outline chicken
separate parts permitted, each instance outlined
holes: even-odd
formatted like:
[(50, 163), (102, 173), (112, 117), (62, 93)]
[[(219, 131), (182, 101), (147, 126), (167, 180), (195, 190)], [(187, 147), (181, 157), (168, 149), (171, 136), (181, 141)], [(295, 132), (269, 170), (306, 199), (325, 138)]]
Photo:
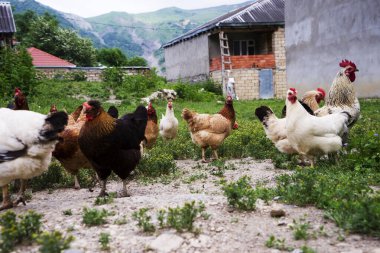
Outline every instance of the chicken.
[(356, 79), (355, 72), (358, 70), (353, 62), (347, 60), (343, 60), (339, 65), (342, 69), (339, 71), (334, 79), (331, 87), (329, 91), (325, 106), (319, 109), (314, 114), (319, 117), (331, 114), (338, 113), (345, 111), (349, 113), (351, 117), (349, 124), (351, 128), (358, 119), (360, 115), (360, 104), (358, 98), (356, 97), (355, 90), (353, 83)]
[(26, 96), (24, 94), (21, 90), (20, 88), (15, 88), (14, 102), (7, 105), (9, 106), (6, 106), (10, 109), (17, 110), (29, 110), (29, 108)]
[(85, 122), (84, 114), (78, 116), (78, 112), (81, 112), (83, 108), (82, 104), (71, 114), (69, 116), (68, 124), (65, 128), (59, 135), (60, 141), (57, 143), (53, 152), (53, 156), (60, 162), (64, 169), (74, 176), (74, 189), (80, 189), (79, 181), (77, 176), (79, 169), (84, 168), (91, 169), (92, 167), (89, 161), (83, 154), (79, 147), (78, 140), (79, 134), (82, 127)]
[[(44, 115), (39, 113), (23, 110), (14, 111), (3, 107), (0, 111), (0, 130), (1, 134), (0, 145), (0, 186), (2, 187), (3, 201), (0, 210), (10, 208), (21, 202), (25, 203), (23, 198), (26, 187), (26, 180), (39, 175), (46, 171), (51, 160), (53, 150), (58, 140), (58, 135), (64, 128), (69, 118), (65, 112), (58, 112), (54, 114)], [(8, 184), (15, 179), (21, 179), (21, 185), (18, 197), (14, 203), (11, 202), (8, 190)]]
[(159, 131), (160, 134), (164, 140), (170, 140), (175, 138), (177, 134), (178, 130), (178, 119), (175, 117), (174, 112), (172, 101), (168, 101), (165, 115), (162, 115), (162, 117), (160, 122)]
[(232, 97), (228, 95), (224, 107), (216, 114), (211, 115), (209, 114), (200, 114), (193, 112), (186, 108), (182, 110), (182, 115), (183, 119), (187, 122), (193, 143), (194, 143), (201, 147), (202, 151), (202, 162), (208, 162), (205, 158), (205, 151), (209, 146), (213, 151), (213, 158), (218, 160), (217, 148), (221, 145), (225, 138), (229, 136), (231, 130), (237, 127), (236, 121), (235, 110), (234, 112)]
[(117, 108), (114, 106), (110, 106), (107, 112), (109, 115), (116, 119), (120, 116), (119, 115)]
[(289, 142), (294, 149), (300, 154), (308, 158), (311, 162), (311, 167), (314, 167), (314, 158), (322, 155), (336, 152), (341, 149), (344, 143), (344, 139), (347, 134), (348, 128), (347, 126), (351, 118), (349, 112), (345, 111), (321, 117), (317, 117), (308, 113), (297, 99), (297, 92), (295, 88), (290, 88), (287, 93), (286, 106), (287, 104), (286, 130), (286, 134)]
[(147, 110), (144, 106), (140, 106), (132, 113), (124, 115), (121, 119), (116, 119), (105, 112), (98, 101), (92, 100), (83, 104), (85, 109), (86, 121), (81, 129), (78, 140), (80, 148), (95, 170), (102, 183), (102, 188), (99, 196), (103, 196), (107, 195), (106, 188), (106, 180), (112, 171), (122, 179), (123, 183), (123, 188), (118, 194), (119, 197), (129, 196), (126, 187), (126, 180), (128, 176), (135, 168), (141, 159), (140, 144), (144, 137), (145, 130), (147, 123)]
[[(293, 154), (297, 152), (290, 144), (287, 138), (286, 129), (286, 118), (277, 118), (272, 109), (266, 106), (262, 106), (255, 109), (255, 114), (262, 123), (266, 134), (266, 137), (272, 141), (280, 152), (288, 154)], [(301, 105), (306, 109), (309, 114), (314, 114), (312, 108), (320, 107), (318, 105), (324, 97), (324, 89), (319, 88), (315, 91), (309, 91), (304, 94), (302, 101), (300, 101)], [(284, 106), (282, 114), (286, 117), (286, 106)]]
[(148, 118), (147, 125), (145, 131), (145, 138), (143, 141), (143, 147), (146, 148), (152, 148), (157, 139), (159, 132), (159, 130), (157, 122), (157, 115), (155, 110), (151, 102), (150, 102), (147, 109)]

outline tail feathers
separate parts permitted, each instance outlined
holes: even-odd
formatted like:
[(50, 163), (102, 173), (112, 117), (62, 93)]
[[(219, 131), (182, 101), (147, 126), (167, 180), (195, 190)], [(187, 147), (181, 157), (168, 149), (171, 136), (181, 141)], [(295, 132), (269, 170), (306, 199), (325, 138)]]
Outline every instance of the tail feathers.
[(79, 105), (75, 111), (71, 113), (72, 118), (73, 116), (74, 121), (77, 121), (82, 111), (83, 107), (83, 105), (80, 105), (80, 107)]
[(269, 117), (269, 116), (273, 114), (273, 112), (270, 107), (264, 106), (263, 106), (256, 108), (255, 113), (255, 114), (262, 123), (264, 123), (265, 119)]
[(107, 112), (110, 116), (116, 119), (120, 116), (119, 115), (118, 109), (114, 106), (110, 106)]
[(40, 130), (40, 135), (46, 140), (50, 141), (51, 140), (55, 140), (58, 138), (57, 134), (63, 131), (68, 122), (68, 117), (67, 113), (61, 111), (53, 114), (49, 114), (45, 120), (45, 123), (41, 131)]
[(181, 115), (184, 120), (188, 121), (193, 118), (193, 114), (194, 114), (193, 112), (186, 108), (184, 108), (182, 112), (182, 115)]
[[(305, 103), (299, 100), (300, 103), (304, 108), (310, 115), (314, 115), (314, 113), (312, 109)], [(286, 116), (286, 105), (285, 105), (282, 110), (282, 118), (285, 118)]]

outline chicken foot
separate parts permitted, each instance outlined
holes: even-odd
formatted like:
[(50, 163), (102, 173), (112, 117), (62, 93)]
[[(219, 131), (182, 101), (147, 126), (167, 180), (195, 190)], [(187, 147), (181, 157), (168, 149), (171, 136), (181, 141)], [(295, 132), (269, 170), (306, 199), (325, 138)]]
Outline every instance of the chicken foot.
[(218, 160), (218, 156), (216, 148), (214, 151), (213, 149), (213, 160)]
[(20, 189), (18, 195), (16, 199), (13, 203), (13, 206), (17, 206), (19, 203), (23, 203), (23, 205), (27, 205), (26, 204), (24, 197), (25, 197), (24, 195), (26, 188), (26, 181), (25, 179), (21, 179), (20, 182)]
[(117, 197), (119, 198), (126, 197), (130, 197), (130, 194), (128, 194), (126, 184), (127, 186), (127, 180), (125, 180), (127, 179), (123, 180), (123, 183), (122, 190), (117, 193)]
[(109, 195), (106, 191), (106, 180), (101, 180), (101, 190), (99, 194), (99, 197), (104, 197)]
[(210, 162), (205, 159), (205, 154), (206, 148), (203, 148), (202, 146), (202, 163), (206, 163)]
[(8, 209), (13, 207), (13, 203), (11, 201), (9, 193), (8, 185), (4, 185), (6, 186), (2, 186), (2, 190), (3, 200), (2, 205), (0, 207), (0, 211), (3, 210)]

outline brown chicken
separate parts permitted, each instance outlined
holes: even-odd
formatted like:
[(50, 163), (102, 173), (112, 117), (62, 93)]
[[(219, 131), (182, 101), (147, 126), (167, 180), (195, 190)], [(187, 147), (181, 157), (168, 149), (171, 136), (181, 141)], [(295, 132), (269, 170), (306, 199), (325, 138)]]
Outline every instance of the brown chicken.
[(10, 109), (17, 110), (29, 110), (29, 108), (26, 96), (24, 94), (21, 90), (20, 88), (15, 88), (14, 102), (7, 105), (9, 106), (6, 106)]
[[(83, 108), (81, 104), (74, 112), (69, 115), (68, 125), (65, 127), (64, 131), (59, 134), (60, 142), (56, 144), (55, 149), (53, 152), (53, 156), (61, 163), (64, 169), (74, 176), (74, 183), (75, 181), (74, 189), (80, 189), (79, 181), (77, 175), (81, 168), (91, 169), (92, 167), (90, 163), (79, 148), (78, 139), (79, 134), (82, 127), (85, 122), (85, 118), (84, 114), (79, 115)], [(50, 112), (54, 114), (54, 109), (52, 112), (53, 107)]]
[(142, 143), (144, 148), (148, 148), (148, 149), (152, 148), (158, 137), (159, 132), (157, 116), (155, 108), (153, 107), (151, 102), (150, 102), (147, 109), (148, 117), (147, 125), (145, 131), (145, 138)]
[(147, 123), (147, 110), (144, 106), (140, 106), (132, 113), (127, 114), (117, 120), (105, 112), (98, 101), (92, 100), (83, 104), (85, 108), (86, 121), (80, 132), (78, 142), (83, 153), (91, 163), (102, 183), (102, 188), (99, 196), (103, 196), (107, 195), (106, 188), (106, 180), (112, 171), (122, 179), (123, 183), (123, 187), (117, 196), (122, 197), (129, 196), (126, 188), (127, 178), (131, 172), (135, 169), (141, 158), (140, 148), (140, 144), (144, 138), (145, 130)]
[(218, 159), (217, 149), (222, 143), (226, 137), (228, 137), (232, 129), (236, 129), (237, 127), (235, 112), (233, 106), (233, 101), (231, 96), (227, 96), (224, 107), (216, 114), (199, 114), (188, 109), (187, 108), (183, 109), (182, 114), (183, 119), (188, 123), (188, 126), (191, 136), (193, 142), (202, 148), (202, 162), (208, 162), (205, 158), (205, 151), (209, 146), (213, 151), (213, 158)]

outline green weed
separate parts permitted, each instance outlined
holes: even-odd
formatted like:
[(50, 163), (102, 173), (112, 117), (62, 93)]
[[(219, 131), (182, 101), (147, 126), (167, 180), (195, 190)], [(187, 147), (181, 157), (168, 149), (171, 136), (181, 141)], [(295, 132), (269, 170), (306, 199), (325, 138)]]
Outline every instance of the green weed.
[(110, 215), (110, 213), (104, 209), (100, 210), (94, 209), (90, 209), (86, 207), (82, 210), (84, 211), (82, 218), (82, 221), (85, 225), (90, 226), (94, 226), (101, 225), (107, 223), (106, 218), (106, 217)]
[(61, 232), (57, 231), (53, 231), (51, 232), (45, 232), (38, 236), (36, 240), (39, 245), (41, 245), (40, 249), (39, 247), (39, 252), (44, 253), (60, 253), (64, 250), (69, 248), (70, 247), (70, 243), (75, 239), (72, 235), (67, 236), (63, 236)]
[(101, 246), (101, 250), (107, 251), (105, 250), (110, 250), (110, 245), (109, 245), (111, 241), (111, 237), (109, 233), (105, 233), (101, 232), (99, 238), (99, 242)]
[(153, 232), (157, 229), (155, 227), (151, 222), (151, 216), (147, 214), (147, 213), (149, 209), (147, 208), (142, 208), (137, 211), (135, 211), (132, 215), (133, 219), (137, 221), (138, 222), (137, 224), (143, 231), (144, 232)]

